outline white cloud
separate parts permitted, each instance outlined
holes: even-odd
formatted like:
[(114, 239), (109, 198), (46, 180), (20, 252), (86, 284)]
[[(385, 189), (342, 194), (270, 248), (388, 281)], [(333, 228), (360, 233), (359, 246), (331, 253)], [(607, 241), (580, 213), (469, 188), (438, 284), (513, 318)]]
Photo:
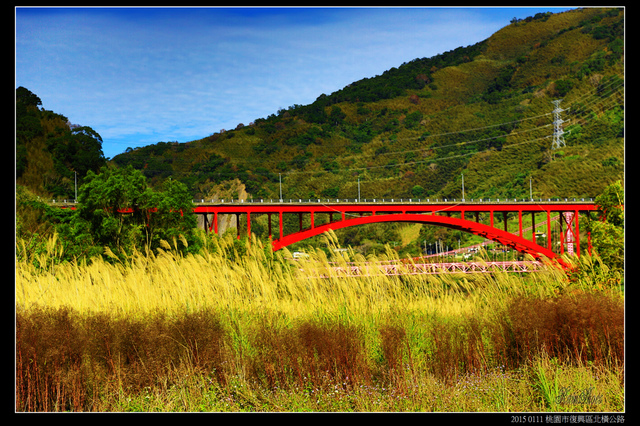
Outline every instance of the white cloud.
[(326, 9), (314, 10), (190, 9), (185, 12), (172, 9), (125, 9), (124, 13), (115, 9), (56, 9), (19, 11), (16, 20), (16, 82), (40, 96), (45, 107), (67, 116), (75, 123), (91, 126), (103, 137), (105, 154), (111, 157), (128, 147), (170, 140), (187, 141), (204, 137), (223, 128), (228, 129), (266, 116), (290, 105), (310, 103), (323, 93), (328, 94), (364, 77), (372, 77), (412, 59), (430, 56), (484, 39), (509, 21), (501, 16), (498, 21), (487, 10), (465, 9), (401, 9)]

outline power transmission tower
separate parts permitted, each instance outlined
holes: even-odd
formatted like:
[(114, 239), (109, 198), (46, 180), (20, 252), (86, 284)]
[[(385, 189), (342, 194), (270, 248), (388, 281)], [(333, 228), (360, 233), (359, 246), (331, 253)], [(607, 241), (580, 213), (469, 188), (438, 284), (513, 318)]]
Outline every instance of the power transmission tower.
[(554, 150), (565, 146), (565, 143), (563, 135), (564, 133), (562, 126), (563, 121), (560, 115), (563, 110), (558, 106), (563, 99), (552, 101), (555, 107), (553, 112), (554, 116), (554, 122), (553, 120), (554, 128), (552, 147), (552, 150)]

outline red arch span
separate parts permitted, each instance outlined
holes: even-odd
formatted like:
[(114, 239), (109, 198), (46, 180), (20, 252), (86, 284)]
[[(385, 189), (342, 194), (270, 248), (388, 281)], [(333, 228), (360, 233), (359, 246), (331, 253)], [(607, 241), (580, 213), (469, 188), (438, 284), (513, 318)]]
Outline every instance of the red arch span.
[(411, 213), (391, 214), (363, 216), (326, 224), (284, 236), (280, 239), (272, 242), (274, 251), (303, 240), (323, 233), (330, 230), (336, 230), (348, 227), (374, 223), (395, 222), (406, 222), (430, 224), (475, 234), (508, 246), (523, 253), (528, 253), (538, 260), (543, 256), (550, 259), (554, 259), (561, 263), (564, 268), (569, 267), (558, 255), (550, 250), (514, 234), (486, 225), (472, 221), (453, 217)]

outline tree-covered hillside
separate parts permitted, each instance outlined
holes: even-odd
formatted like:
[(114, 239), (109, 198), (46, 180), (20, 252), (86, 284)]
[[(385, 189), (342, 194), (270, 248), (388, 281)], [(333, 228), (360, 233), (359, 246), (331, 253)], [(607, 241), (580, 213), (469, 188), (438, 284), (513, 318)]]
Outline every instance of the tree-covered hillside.
[(38, 107), (43, 104), (39, 97), (24, 87), (18, 87), (16, 91), (16, 183), (23, 185), (35, 194), (47, 197), (74, 199), (75, 195), (76, 180), (81, 181), (89, 171), (97, 171), (106, 164), (102, 149), (102, 140), (99, 134), (89, 127), (73, 125), (65, 116)]
[[(56, 232), (62, 241), (68, 258), (102, 252), (104, 246), (123, 254), (137, 246), (160, 247), (167, 239), (185, 237), (184, 249), (198, 250), (197, 238), (185, 229), (186, 225), (168, 214), (152, 224), (144, 212), (163, 207), (168, 213), (187, 209), (191, 199), (234, 198), (279, 198), (281, 181), (283, 199), (356, 198), (359, 189), (361, 198), (461, 199), (463, 176), (466, 199), (491, 198), (528, 198), (531, 190), (533, 197), (596, 197), (614, 182), (624, 180), (624, 9), (591, 9), (541, 14), (512, 22), (486, 40), (429, 58), (414, 59), (373, 78), (364, 78), (330, 94), (322, 94), (310, 105), (293, 105), (263, 118), (188, 143), (164, 142), (129, 150), (106, 163), (102, 151), (102, 138), (89, 127), (72, 126), (66, 117), (43, 108), (39, 97), (22, 86), (16, 90), (16, 234), (28, 242), (22, 251), (35, 253), (43, 249), (41, 236)], [(341, 230), (340, 243), (363, 249), (388, 243), (412, 256), (436, 241), (450, 247), (472, 242), (468, 234), (422, 225), (377, 224)], [(80, 206), (73, 214), (45, 205), (43, 198), (73, 199), (77, 175)], [(552, 150), (554, 127), (554, 101), (560, 101), (564, 145)], [(119, 220), (106, 214), (122, 201), (136, 206), (139, 214)], [(259, 238), (268, 235), (266, 217), (257, 217), (251, 229)], [(618, 245), (611, 245), (610, 253), (619, 253)]]
[[(118, 166), (130, 165), (142, 171), (153, 183), (170, 176), (187, 184), (196, 199), (213, 197), (226, 182), (239, 179), (252, 197), (277, 198), (281, 178), (284, 198), (356, 197), (359, 178), (362, 198), (444, 198), (460, 198), (463, 173), (467, 198), (528, 196), (531, 179), (534, 196), (590, 196), (599, 194), (607, 184), (623, 178), (624, 148), (624, 10), (587, 8), (556, 14), (546, 13), (512, 22), (486, 40), (429, 58), (414, 59), (375, 77), (361, 79), (330, 95), (322, 94), (310, 105), (293, 105), (263, 119), (187, 143), (164, 142), (127, 151), (111, 160)], [(554, 117), (552, 100), (561, 99), (565, 147), (551, 151)]]

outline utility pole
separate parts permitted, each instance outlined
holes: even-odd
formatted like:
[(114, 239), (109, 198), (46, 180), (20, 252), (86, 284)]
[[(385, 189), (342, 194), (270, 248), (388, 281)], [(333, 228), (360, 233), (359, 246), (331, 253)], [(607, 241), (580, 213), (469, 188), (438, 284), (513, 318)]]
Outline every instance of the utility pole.
[(559, 106), (562, 99), (552, 101), (555, 107), (553, 112), (554, 116), (554, 122), (553, 120), (554, 128), (552, 147), (552, 150), (554, 150), (565, 146), (565, 143), (563, 135), (564, 133), (562, 126), (563, 121), (560, 115), (563, 110)]
[(280, 194), (280, 202), (282, 202), (283, 201), (282, 196), (282, 188), (281, 173), (279, 173), (279, 186), (280, 192), (279, 190)]
[(357, 179), (358, 185), (358, 202), (360, 202), (360, 183), (359, 174), (358, 176), (358, 181)]
[(462, 202), (465, 202), (465, 198), (464, 183), (464, 174), (460, 175), (462, 176)]
[(77, 173), (78, 172), (74, 171), (75, 190), (75, 199), (74, 199), (77, 204)]

